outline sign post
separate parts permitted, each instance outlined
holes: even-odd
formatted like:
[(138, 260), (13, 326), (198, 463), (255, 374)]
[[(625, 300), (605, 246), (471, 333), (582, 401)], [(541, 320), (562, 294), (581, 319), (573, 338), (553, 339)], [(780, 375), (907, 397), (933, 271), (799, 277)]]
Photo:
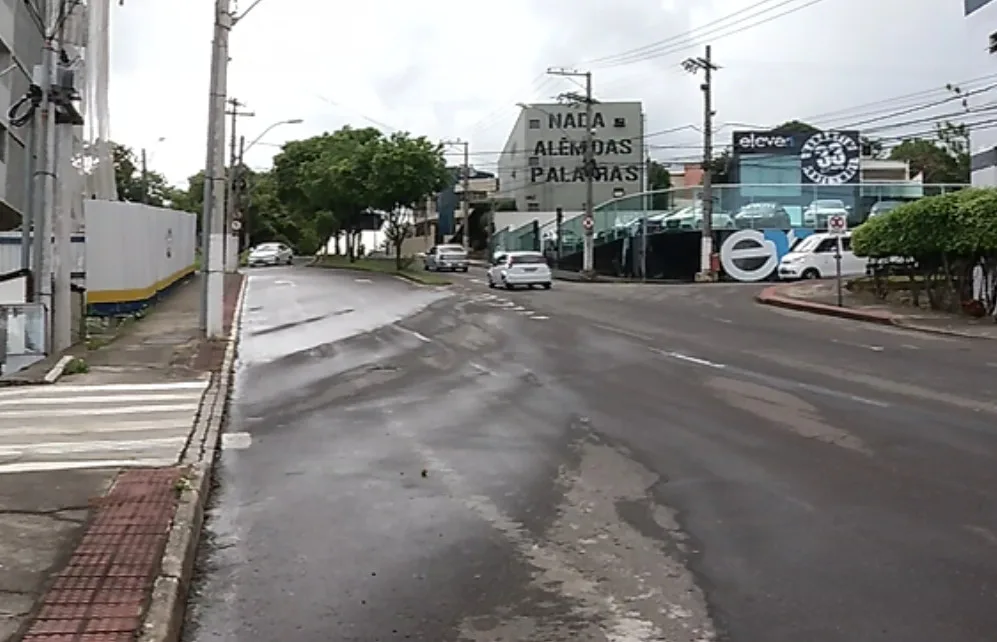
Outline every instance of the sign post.
[(843, 215), (833, 215), (828, 218), (828, 231), (831, 236), (836, 238), (835, 251), (836, 273), (837, 303), (838, 307), (843, 307), (843, 288), (841, 262), (842, 262), (842, 239), (847, 232), (847, 217)]

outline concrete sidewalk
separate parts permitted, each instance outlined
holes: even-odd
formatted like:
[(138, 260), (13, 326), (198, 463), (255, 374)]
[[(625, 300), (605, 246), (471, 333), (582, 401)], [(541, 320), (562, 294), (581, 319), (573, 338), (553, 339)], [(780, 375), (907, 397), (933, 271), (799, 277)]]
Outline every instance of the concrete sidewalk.
[[(211, 373), (221, 368), (227, 341), (209, 342), (199, 339), (200, 279), (196, 276), (156, 305), (145, 318), (129, 324), (113, 342), (93, 350), (76, 350), (91, 365), (88, 373), (63, 378), (57, 385), (0, 388), (0, 640), (131, 640), (137, 636), (156, 576), (182, 485), (189, 470), (177, 467), (179, 456), (188, 452), (196, 418), (200, 416), (204, 391), (214, 386)], [(225, 283), (225, 316), (227, 329), (232, 326), (243, 278), (233, 274)], [(157, 468), (133, 467), (144, 462)]]
[(842, 306), (837, 306), (837, 287), (834, 281), (824, 280), (782, 284), (768, 287), (756, 296), (759, 303), (805, 312), (885, 325), (891, 325), (931, 333), (969, 338), (997, 340), (997, 326), (991, 316), (979, 319), (959, 315), (918, 309), (879, 301), (844, 290)]

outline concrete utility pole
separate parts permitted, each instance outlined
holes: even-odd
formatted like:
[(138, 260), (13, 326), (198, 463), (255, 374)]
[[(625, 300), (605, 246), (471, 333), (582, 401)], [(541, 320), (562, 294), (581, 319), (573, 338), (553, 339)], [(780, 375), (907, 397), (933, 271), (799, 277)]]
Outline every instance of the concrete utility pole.
[(236, 176), (239, 171), (238, 165), (242, 160), (237, 154), (237, 125), (239, 117), (254, 117), (256, 113), (239, 111), (240, 106), (245, 108), (246, 104), (233, 97), (226, 102), (231, 109), (225, 113), (231, 117), (230, 147), (229, 154), (229, 170), (226, 175), (227, 181), (227, 192), (225, 226), (225, 232), (223, 240), (225, 271), (231, 273), (237, 272), (239, 266), (238, 255), (238, 235), (232, 228), (232, 224), (235, 219), (237, 203), (236, 198)]
[(202, 306), (202, 324), (206, 338), (223, 338), (224, 256), (225, 216), (225, 125), (229, 37), (233, 19), (230, 8), (230, 0), (216, 0), (208, 119), (207, 151), (202, 222), (202, 259), (205, 273)]
[(581, 97), (573, 93), (562, 94), (562, 97), (584, 103), (586, 116), (585, 123), (586, 129), (584, 151), (584, 170), (586, 178), (586, 194), (585, 213), (583, 219), (583, 258), (582, 273), (589, 275), (594, 274), (594, 182), (597, 169), (594, 153), (594, 139), (595, 131), (593, 123), (593, 105), (597, 102), (593, 96), (591, 71), (583, 72), (558, 68), (552, 68), (547, 70), (547, 74), (568, 77), (585, 77), (585, 96)]
[(149, 184), (148, 175), (147, 152), (146, 148), (141, 148), (141, 174), (142, 196), (142, 203), (149, 205)]
[(702, 204), (703, 223), (702, 230), (701, 265), (697, 280), (712, 282), (717, 280), (718, 276), (714, 266), (712, 218), (713, 212), (712, 169), (712, 121), (715, 114), (712, 105), (712, 72), (720, 68), (712, 62), (711, 46), (706, 45), (704, 57), (686, 59), (682, 64), (686, 71), (693, 74), (704, 71), (705, 79), (701, 86), (704, 97), (703, 183)]
[(462, 221), (461, 244), (464, 248), (469, 248), (469, 218), (470, 208), (469, 204), (470, 192), (470, 188), (469, 142), (459, 139), (443, 141), (443, 145), (449, 145), (462, 146), (463, 150), (462, 185), (461, 212)]
[(235, 184), (233, 191), (232, 219), (230, 224), (236, 244), (236, 267), (238, 267), (238, 256), (242, 249), (242, 240), (244, 234), (248, 240), (248, 216), (243, 216), (242, 205), (242, 198), (249, 195), (245, 185), (244, 156), (246, 147), (245, 142), (245, 137), (240, 134), (236, 167)]

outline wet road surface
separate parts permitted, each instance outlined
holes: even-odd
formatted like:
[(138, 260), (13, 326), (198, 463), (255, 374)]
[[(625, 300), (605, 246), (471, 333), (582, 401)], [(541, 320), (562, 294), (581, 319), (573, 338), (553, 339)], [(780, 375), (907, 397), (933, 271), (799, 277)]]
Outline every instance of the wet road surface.
[(254, 271), (248, 292), (236, 394), (186, 633), (188, 641), (358, 641), (397, 640), (678, 642), (717, 639), (751, 642), (991, 641), (997, 628), (997, 411), (992, 382), (997, 372), (997, 345), (918, 334), (757, 307), (746, 286), (650, 286), (558, 283), (553, 291), (490, 292), (474, 270), (447, 293), (386, 278), (298, 268)]

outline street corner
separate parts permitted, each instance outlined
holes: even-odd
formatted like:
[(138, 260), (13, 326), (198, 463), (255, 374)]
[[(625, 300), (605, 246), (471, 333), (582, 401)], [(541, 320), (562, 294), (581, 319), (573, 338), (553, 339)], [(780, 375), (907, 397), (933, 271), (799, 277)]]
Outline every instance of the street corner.
[(768, 286), (756, 295), (755, 300), (760, 304), (819, 315), (883, 325), (900, 325), (897, 321), (897, 315), (887, 310), (870, 307), (851, 307), (847, 305), (836, 305), (829, 297), (837, 297), (833, 283), (787, 283)]

